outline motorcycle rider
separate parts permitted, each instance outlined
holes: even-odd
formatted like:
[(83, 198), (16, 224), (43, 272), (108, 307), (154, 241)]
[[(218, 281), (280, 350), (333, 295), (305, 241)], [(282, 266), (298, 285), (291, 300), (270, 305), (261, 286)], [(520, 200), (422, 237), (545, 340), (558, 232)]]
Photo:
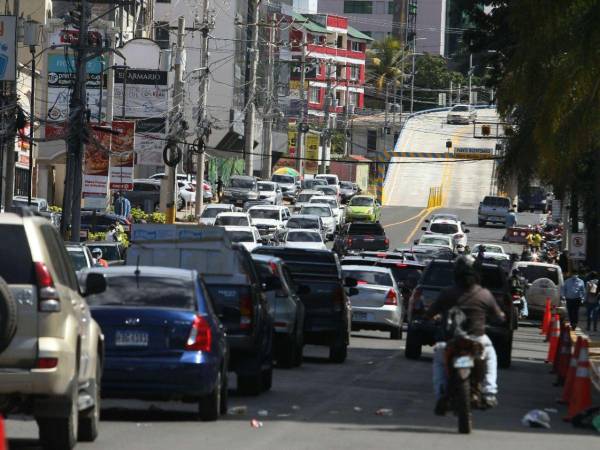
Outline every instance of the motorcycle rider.
[(528, 284), (527, 280), (522, 276), (519, 269), (513, 269), (511, 277), (509, 279), (509, 283), (511, 291), (511, 294), (519, 295), (522, 301), (521, 313), (521, 317), (526, 318), (528, 317), (528, 304), (526, 298), (526, 292)]
[[(467, 319), (466, 330), (470, 338), (480, 343), (483, 347), (483, 357), (485, 361), (486, 371), (482, 387), (483, 401), (489, 407), (497, 406), (497, 356), (491, 341), (485, 333), (486, 315), (492, 315), (504, 322), (505, 316), (490, 291), (480, 286), (480, 276), (475, 266), (475, 262), (472, 257), (462, 256), (457, 258), (454, 264), (454, 277), (455, 285), (442, 291), (437, 299), (430, 307), (425, 314), (426, 318), (432, 318), (438, 315), (445, 316), (452, 307), (457, 307), (463, 311)], [(438, 342), (434, 347), (433, 370), (433, 383), (437, 401), (435, 411), (437, 415), (442, 415), (446, 412), (447, 395), (446, 360), (445, 356), (446, 342)]]

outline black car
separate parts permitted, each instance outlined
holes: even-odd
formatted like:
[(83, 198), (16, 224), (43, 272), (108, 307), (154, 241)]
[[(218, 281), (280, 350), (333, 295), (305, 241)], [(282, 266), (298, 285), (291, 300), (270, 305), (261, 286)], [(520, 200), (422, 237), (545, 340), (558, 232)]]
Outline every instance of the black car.
[(255, 249), (252, 253), (276, 256), (283, 260), (290, 269), (293, 279), (297, 284), (309, 286), (311, 291), (299, 294), (305, 309), (304, 334), (304, 343), (309, 344), (329, 346), (329, 357), (332, 362), (342, 363), (346, 359), (349, 340), (351, 321), (351, 306), (344, 287), (352, 287), (356, 286), (356, 280), (343, 280), (339, 261), (336, 255), (328, 250), (310, 250), (263, 246)]
[(339, 234), (335, 239), (334, 243), (333, 250), (340, 255), (346, 255), (350, 253), (357, 253), (363, 251), (379, 251), (384, 252), (388, 250), (389, 246), (389, 241), (381, 224), (369, 222), (352, 222), (343, 226)]
[(245, 176), (238, 175), (230, 177), (230, 181), (229, 186), (224, 189), (221, 198), (221, 203), (230, 203), (235, 205), (241, 207), (247, 202), (250, 201), (259, 200), (260, 196), (256, 177), (250, 176)]
[(95, 233), (108, 231), (110, 225), (114, 225), (118, 222), (123, 228), (128, 235), (130, 231), (131, 222), (125, 218), (112, 213), (100, 212), (88, 210), (81, 211), (81, 230), (83, 230)]
[[(410, 359), (418, 359), (421, 355), (422, 345), (433, 345), (442, 338), (442, 325), (441, 321), (428, 320), (424, 319), (424, 313), (438, 297), (442, 290), (453, 285), (454, 281), (454, 265), (453, 261), (433, 260), (425, 269), (417, 286), (414, 290), (409, 301), (408, 316), (408, 328), (406, 340), (405, 356)], [(513, 332), (516, 326), (516, 320), (507, 280), (505, 273), (499, 266), (485, 263), (479, 266), (481, 278), (481, 285), (491, 291), (500, 307), (506, 315), (506, 320), (503, 324), (488, 320), (486, 331), (492, 342), (497, 353), (499, 367), (506, 368), (510, 366), (511, 360)]]
[(239, 257), (240, 272), (228, 275), (205, 275), (203, 279), (221, 321), (225, 328), (230, 349), (230, 369), (236, 372), (239, 392), (255, 396), (263, 390), (269, 390), (272, 384), (273, 348), (273, 320), (269, 312), (269, 307), (258, 269), (249, 252), (241, 245), (232, 246)]

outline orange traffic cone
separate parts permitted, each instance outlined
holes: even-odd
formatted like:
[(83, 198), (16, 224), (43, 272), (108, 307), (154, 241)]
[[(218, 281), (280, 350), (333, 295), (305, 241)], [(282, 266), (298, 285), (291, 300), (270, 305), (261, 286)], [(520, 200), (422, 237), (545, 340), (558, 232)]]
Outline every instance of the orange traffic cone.
[(570, 325), (565, 323), (562, 327), (560, 340), (558, 354), (554, 361), (553, 372), (557, 373), (557, 384), (563, 384), (566, 377), (569, 366), (569, 362), (571, 353), (571, 348)]
[(570, 399), (573, 387), (577, 365), (578, 360), (583, 340), (580, 335), (577, 339), (573, 353), (571, 355), (566, 377), (562, 396), (558, 403), (568, 404)]
[(571, 397), (569, 403), (568, 413), (565, 420), (569, 421), (575, 416), (591, 407), (592, 403), (591, 398), (591, 384), (590, 373), (589, 350), (589, 343), (587, 339), (583, 339), (580, 350)]
[(560, 317), (558, 314), (553, 317), (555, 318), (553, 319), (550, 337), (550, 342), (547, 356), (546, 361), (548, 363), (553, 363), (556, 357), (557, 352), (559, 344), (560, 334)]
[(547, 298), (545, 304), (545, 309), (543, 319), (542, 321), (540, 334), (544, 335), (547, 334), (551, 324), (550, 325), (551, 319), (551, 303), (550, 298)]
[(8, 449), (7, 445), (6, 440), (4, 425), (4, 420), (2, 415), (0, 415), (0, 450), (6, 450)]

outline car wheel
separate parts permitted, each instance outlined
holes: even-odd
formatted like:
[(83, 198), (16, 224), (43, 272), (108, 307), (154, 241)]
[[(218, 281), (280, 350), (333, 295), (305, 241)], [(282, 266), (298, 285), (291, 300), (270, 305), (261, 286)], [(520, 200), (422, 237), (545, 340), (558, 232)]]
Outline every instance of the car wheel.
[(217, 420), (221, 413), (221, 403), (222, 385), (223, 381), (221, 371), (217, 372), (217, 379), (213, 391), (207, 395), (200, 398), (198, 403), (199, 409), (199, 416), (202, 421), (213, 421)]
[(337, 339), (335, 343), (330, 346), (329, 357), (330, 361), (336, 363), (342, 363), (346, 361), (347, 355), (347, 345), (345, 340), (343, 337)]
[(279, 367), (288, 369), (294, 367), (294, 364), (297, 358), (296, 354), (297, 350), (297, 345), (294, 338), (295, 333), (293, 333), (292, 336), (288, 336), (286, 339), (286, 343), (281, 349), (277, 358), (277, 362)]
[(403, 333), (402, 332), (402, 326), (398, 326), (400, 327), (395, 328), (390, 331), (390, 338), (393, 340), (401, 340), (402, 338)]
[(77, 375), (72, 382), (72, 389), (68, 414), (68, 417), (52, 418), (38, 418), (39, 436), (41, 442), (44, 449), (51, 450), (70, 450), (74, 448), (77, 442), (79, 420), (78, 403), (78, 388)]
[(245, 395), (257, 395), (261, 392), (262, 382), (262, 375), (260, 371), (258, 373), (250, 375), (244, 375), (242, 376), (238, 375), (238, 382), (237, 389), (240, 394)]
[(408, 332), (407, 335), (405, 349), (405, 357), (408, 359), (419, 359), (421, 355), (422, 351), (422, 345), (418, 338), (414, 333)]
[(507, 339), (502, 341), (498, 346), (497, 350), (498, 367), (504, 369), (510, 368), (511, 364), (512, 354), (512, 334)]
[(84, 442), (91, 442), (95, 441), (98, 435), (98, 431), (100, 418), (101, 386), (102, 365), (100, 355), (97, 355), (96, 374), (92, 383), (94, 383), (94, 405), (91, 409), (80, 414), (79, 421), (78, 440)]
[(5, 349), (6, 349), (11, 342), (16, 332), (17, 326), (17, 304), (7, 284), (4, 279), (0, 278), (0, 353)]
[(180, 211), (184, 209), (185, 203), (184, 199), (180, 196), (178, 196), (176, 204), (177, 210)]

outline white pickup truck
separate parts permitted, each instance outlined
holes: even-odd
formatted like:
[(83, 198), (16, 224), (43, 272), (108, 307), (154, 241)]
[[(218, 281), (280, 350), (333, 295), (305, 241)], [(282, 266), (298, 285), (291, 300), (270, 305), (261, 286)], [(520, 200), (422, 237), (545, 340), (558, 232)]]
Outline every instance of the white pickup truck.
[(478, 223), (479, 227), (483, 227), (488, 222), (506, 224), (506, 218), (511, 207), (511, 201), (509, 197), (491, 196), (486, 196), (479, 205), (478, 212)]

